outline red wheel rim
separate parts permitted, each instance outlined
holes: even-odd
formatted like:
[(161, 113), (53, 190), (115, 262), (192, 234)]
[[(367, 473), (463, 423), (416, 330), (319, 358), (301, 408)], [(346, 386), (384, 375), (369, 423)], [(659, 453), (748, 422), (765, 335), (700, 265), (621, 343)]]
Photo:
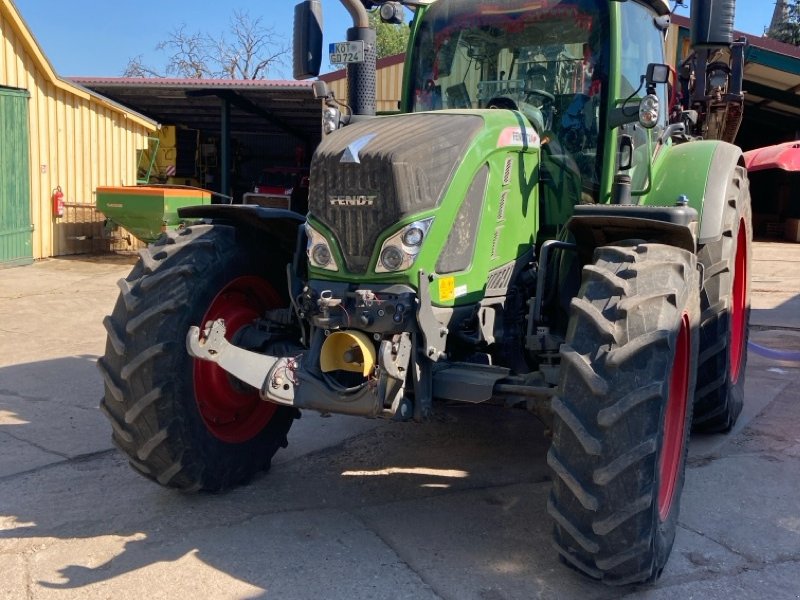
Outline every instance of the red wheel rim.
[(658, 506), (659, 516), (662, 522), (666, 520), (670, 514), (678, 481), (685, 440), (685, 425), (689, 388), (689, 381), (691, 346), (690, 326), (688, 314), (683, 314), (675, 351), (675, 355), (669, 385), (669, 395), (665, 409), (663, 441), (659, 467), (659, 481)]
[[(260, 399), (258, 391), (238, 382), (225, 371), (212, 362), (194, 359), (193, 374), (195, 396), (200, 414), (208, 430), (217, 438), (227, 443), (242, 443), (252, 438), (264, 428), (275, 413), (276, 405)], [(231, 281), (214, 298), (204, 316), (201, 324), (221, 318), (225, 320), (227, 340), (232, 340), (238, 331), (263, 315), (265, 310), (279, 306), (281, 301), (274, 288), (261, 278), (250, 276), (244, 276)]]
[(737, 240), (732, 289), (732, 300), (730, 312), (731, 327), (730, 348), (730, 373), (731, 381), (735, 384), (739, 379), (744, 351), (746, 328), (747, 283), (748, 279), (747, 264), (747, 240), (745, 224), (743, 219), (739, 225)]

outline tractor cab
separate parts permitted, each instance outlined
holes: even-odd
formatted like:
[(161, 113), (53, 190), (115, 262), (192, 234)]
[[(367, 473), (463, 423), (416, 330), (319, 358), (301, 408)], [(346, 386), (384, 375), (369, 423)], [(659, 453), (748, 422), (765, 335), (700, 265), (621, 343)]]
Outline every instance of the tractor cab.
[[(653, 2), (648, 6), (636, 2), (610, 3), (605, 0), (565, 0), (541, 3), (512, 0), (476, 10), (475, 3), (467, 0), (439, 0), (427, 9), (419, 23), (409, 61), (410, 73), (406, 110), (410, 112), (449, 109), (508, 109), (520, 111), (541, 135), (543, 155), (543, 181), (551, 183), (552, 202), (569, 205), (602, 202), (610, 192), (611, 182), (604, 174), (613, 173), (614, 150), (619, 135), (631, 136), (634, 150), (631, 173), (634, 192), (645, 187), (651, 155), (651, 144), (666, 125), (666, 85), (652, 86), (662, 107), (655, 120), (643, 126), (637, 121), (640, 101), (648, 92), (645, 80), (647, 63), (664, 63), (663, 40), (668, 20), (661, 19), (669, 10), (666, 2)], [(553, 210), (553, 223), (563, 223), (565, 215)]]

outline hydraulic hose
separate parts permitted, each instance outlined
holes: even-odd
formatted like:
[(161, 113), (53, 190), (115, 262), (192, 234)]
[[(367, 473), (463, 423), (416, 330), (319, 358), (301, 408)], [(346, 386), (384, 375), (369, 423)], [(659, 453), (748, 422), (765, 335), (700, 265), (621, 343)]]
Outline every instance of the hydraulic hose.
[(751, 341), (748, 341), (748, 348), (752, 351), (764, 357), (769, 358), (774, 360), (785, 361), (800, 362), (800, 351), (782, 350), (778, 350), (762, 346)]

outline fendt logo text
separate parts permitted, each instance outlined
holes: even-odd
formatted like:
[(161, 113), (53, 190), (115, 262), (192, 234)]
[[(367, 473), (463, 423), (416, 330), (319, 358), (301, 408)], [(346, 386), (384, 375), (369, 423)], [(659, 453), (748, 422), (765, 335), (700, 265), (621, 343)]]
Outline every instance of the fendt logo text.
[(377, 196), (371, 195), (370, 196), (364, 195), (340, 195), (338, 196), (330, 196), (329, 201), (332, 206), (345, 206), (352, 207), (373, 206)]

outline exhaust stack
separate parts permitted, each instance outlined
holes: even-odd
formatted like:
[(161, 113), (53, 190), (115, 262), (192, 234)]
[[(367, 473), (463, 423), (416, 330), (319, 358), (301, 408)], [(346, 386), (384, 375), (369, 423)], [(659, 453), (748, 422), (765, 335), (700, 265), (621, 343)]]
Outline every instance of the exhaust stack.
[(736, 0), (692, 0), (690, 13), (691, 19), (691, 44), (696, 49), (729, 48), (733, 40), (733, 32)]

